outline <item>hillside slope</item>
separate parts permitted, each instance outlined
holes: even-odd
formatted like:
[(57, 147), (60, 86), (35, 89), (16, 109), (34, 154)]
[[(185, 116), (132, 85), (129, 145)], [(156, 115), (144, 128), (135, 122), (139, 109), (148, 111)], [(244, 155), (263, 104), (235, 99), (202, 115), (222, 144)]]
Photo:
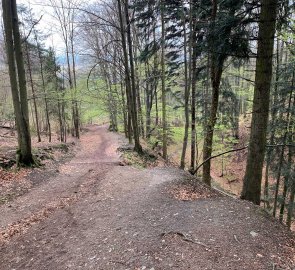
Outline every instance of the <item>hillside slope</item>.
[(27, 193), (0, 207), (1, 223), (1, 234), (0, 269), (47, 269), (169, 269), (295, 269), (295, 237), (286, 228), (270, 217), (259, 208), (249, 203), (221, 195), (198, 184), (196, 188), (195, 200), (180, 200), (174, 193), (184, 182), (192, 180), (191, 176), (180, 170), (168, 167), (148, 169), (135, 168), (131, 166), (121, 166), (120, 158), (116, 150), (123, 140), (119, 135), (107, 132), (105, 127), (91, 126), (86, 134), (82, 137), (79, 151), (73, 159), (60, 166), (58, 173), (42, 180), (43, 173), (39, 171), (38, 176), (42, 181)]

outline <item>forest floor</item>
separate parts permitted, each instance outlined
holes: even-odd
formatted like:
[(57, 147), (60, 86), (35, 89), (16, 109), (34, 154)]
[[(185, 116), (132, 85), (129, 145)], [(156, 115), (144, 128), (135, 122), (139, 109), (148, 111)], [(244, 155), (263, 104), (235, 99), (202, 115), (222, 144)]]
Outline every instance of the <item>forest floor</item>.
[[(34, 269), (38, 270), (65, 269), (127, 269), (131, 270), (182, 269), (295, 269), (295, 237), (285, 227), (265, 213), (262, 209), (247, 202), (223, 195), (202, 185), (185, 172), (173, 167), (161, 167), (147, 168), (128, 166), (116, 149), (126, 143), (120, 135), (108, 132), (104, 126), (90, 126), (75, 147), (76, 154), (72, 157), (68, 155), (62, 162), (45, 168), (31, 171), (24, 176), (31, 184), (24, 192), (0, 205), (0, 269)], [(196, 183), (194, 189), (190, 186), (192, 182)]]

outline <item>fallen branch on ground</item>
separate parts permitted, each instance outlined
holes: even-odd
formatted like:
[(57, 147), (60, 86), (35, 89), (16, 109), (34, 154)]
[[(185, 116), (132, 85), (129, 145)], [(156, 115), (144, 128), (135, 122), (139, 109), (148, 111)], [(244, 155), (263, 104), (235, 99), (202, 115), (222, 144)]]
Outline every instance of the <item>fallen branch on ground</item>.
[(240, 242), (235, 234), (234, 233), (234, 238), (236, 242), (240, 243)]
[(228, 153), (240, 151), (248, 148), (248, 146), (246, 146), (239, 148), (230, 150), (216, 155), (212, 156), (208, 158), (197, 167), (192, 173), (193, 175), (196, 174), (201, 167), (210, 160), (217, 157), (224, 155)]
[(202, 246), (206, 248), (206, 250), (211, 250), (212, 248), (201, 242), (188, 237), (188, 236), (181, 232), (177, 232), (169, 231), (171, 232), (161, 233), (161, 237), (163, 237), (170, 234), (174, 234), (179, 236), (181, 237), (183, 241), (185, 241), (195, 244)]
[[(210, 157), (208, 158), (198, 166), (195, 170), (190, 173), (193, 175), (195, 175), (202, 166), (206, 163), (212, 159), (229, 153), (234, 152), (240, 151), (244, 150), (248, 148), (248, 144), (247, 146), (241, 147), (242, 148), (232, 149), (218, 154)], [(293, 144), (279, 144), (277, 145), (266, 145), (266, 147), (280, 147), (284, 146), (291, 147), (295, 147), (295, 145)]]

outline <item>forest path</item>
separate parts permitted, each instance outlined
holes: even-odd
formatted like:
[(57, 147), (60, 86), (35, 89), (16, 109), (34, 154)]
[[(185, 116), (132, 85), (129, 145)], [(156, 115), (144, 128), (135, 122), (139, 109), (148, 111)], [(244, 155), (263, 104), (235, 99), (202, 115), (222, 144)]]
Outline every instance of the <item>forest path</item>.
[(280, 224), (267, 216), (258, 208), (249, 203), (222, 196), (192, 201), (178, 201), (166, 191), (177, 181), (191, 177), (186, 173), (175, 168), (138, 169), (130, 166), (120, 166), (120, 158), (116, 150), (122, 142), (122, 138), (117, 134), (108, 132), (105, 127), (92, 126), (82, 138), (79, 152), (73, 159), (60, 167), (58, 173), (35, 187), (28, 193), (18, 198), (11, 203), (0, 206), (2, 235), (20, 231), (21, 233), (2, 243), (0, 247), (0, 269), (34, 269), (38, 270), (65, 269), (143, 269), (256, 269), (292, 269), (294, 265), (294, 237)]

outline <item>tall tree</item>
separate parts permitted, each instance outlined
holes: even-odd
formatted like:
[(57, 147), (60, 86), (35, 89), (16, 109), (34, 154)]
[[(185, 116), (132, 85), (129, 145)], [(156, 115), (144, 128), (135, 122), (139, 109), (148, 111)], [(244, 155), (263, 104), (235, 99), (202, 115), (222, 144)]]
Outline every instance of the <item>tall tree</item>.
[(166, 85), (165, 56), (165, 19), (164, 15), (165, 15), (164, 11), (165, 5), (164, 0), (161, 0), (160, 8), (161, 20), (161, 77), (162, 97), (162, 133), (163, 153), (163, 157), (166, 161), (167, 159), (167, 126), (166, 107)]
[(191, 71), (190, 79), (191, 87), (191, 159), (190, 170), (193, 172), (195, 168), (196, 154), (196, 95), (197, 73), (197, 36), (196, 38), (197, 32), (197, 25), (196, 12), (193, 5), (191, 5), (190, 10), (190, 45), (189, 47), (191, 51), (190, 67)]
[(262, 171), (265, 151), (267, 126), (269, 113), (269, 109), (270, 91), (272, 75), (272, 63), (275, 31), (278, 0), (262, 0), (261, 5), (261, 10), (259, 24), (258, 44), (257, 53), (254, 96), (252, 114), (251, 129), (249, 147), (246, 170), (243, 183), (243, 187), (241, 197), (243, 199), (251, 201), (256, 204), (260, 205)]
[(188, 142), (189, 120), (189, 108), (190, 86), (190, 81), (189, 64), (187, 52), (189, 51), (190, 53), (191, 46), (186, 46), (188, 45), (187, 41), (186, 20), (186, 14), (184, 6), (182, 11), (183, 23), (183, 38), (184, 36), (183, 44), (184, 66), (184, 76), (185, 84), (184, 89), (184, 96), (185, 124), (185, 128), (183, 142), (182, 151), (181, 155), (180, 168), (183, 169), (185, 168), (185, 162), (187, 146)]
[(25, 74), (23, 55), (19, 27), (19, 22), (17, 12), (16, 0), (8, 0), (6, 1), (2, 1), (3, 17), (5, 36), (6, 48), (9, 70), (10, 81), (13, 101), (16, 123), (18, 134), (18, 145), (17, 158), (19, 164), (30, 165), (35, 163), (32, 153), (30, 129), (29, 124), (28, 102), (27, 97), (26, 79)]
[(128, 0), (123, 3), (123, 8), (120, 0), (118, 0), (117, 4), (121, 36), (121, 41), (123, 52), (124, 63), (126, 84), (127, 100), (129, 112), (129, 116), (131, 117), (132, 123), (134, 142), (135, 144), (134, 149), (138, 152), (142, 152), (142, 147), (139, 140), (139, 133), (137, 117), (136, 92), (135, 75), (133, 53), (131, 33), (131, 30), (128, 6)]
[(33, 103), (34, 113), (36, 125), (36, 129), (38, 140), (38, 142), (41, 142), (40, 126), (39, 119), (39, 114), (37, 106), (36, 95), (36, 91), (33, 79), (32, 66), (30, 52), (30, 47), (29, 49), (30, 43), (29, 45), (28, 41), (23, 42), (25, 43), (26, 60), (26, 64), (27, 72), (29, 76), (29, 81), (32, 93), (32, 97)]
[(71, 92), (72, 106), (73, 134), (75, 137), (80, 138), (80, 124), (78, 103), (77, 96), (76, 73), (76, 63), (74, 45), (74, 36), (76, 12), (79, 5), (79, 1), (52, 0), (49, 0), (52, 6), (60, 27), (61, 35), (65, 45), (65, 50), (67, 70), (67, 76), (69, 87)]
[(138, 118), (137, 107), (138, 109), (137, 102), (137, 95), (140, 93), (137, 93), (136, 88), (135, 68), (134, 64), (133, 42), (131, 32), (131, 24), (129, 10), (129, 1), (125, 0), (124, 5), (124, 11), (126, 23), (126, 32), (127, 40), (129, 55), (130, 70), (131, 92), (131, 98), (132, 116), (131, 114), (132, 121), (134, 140), (134, 147), (135, 151), (140, 152), (138, 153), (142, 152), (142, 146), (140, 145), (139, 136)]
[[(251, 12), (252, 9), (245, 8), (244, 1), (237, 0), (233, 1), (230, 0), (222, 1), (213, 0), (210, 9), (211, 13), (210, 18), (210, 22), (208, 28), (208, 33), (207, 42), (209, 57), (209, 69), (212, 92), (211, 99), (211, 106), (207, 121), (206, 122), (204, 143), (203, 150), (203, 161), (205, 161), (203, 168), (203, 180), (206, 184), (211, 185), (211, 178), (210, 174), (211, 168), (211, 163), (210, 158), (212, 154), (213, 146), (213, 139), (214, 131), (217, 119), (221, 80), (224, 69), (224, 64), (230, 56), (233, 58), (247, 58), (249, 54), (249, 24), (253, 19)], [(256, 2), (252, 4), (255, 8), (257, 4)]]
[(42, 89), (44, 94), (45, 112), (47, 127), (48, 133), (48, 137), (50, 143), (52, 134), (51, 129), (50, 117), (48, 105), (48, 100), (45, 82), (44, 73), (44, 58), (42, 54), (42, 50), (40, 42), (38, 41), (38, 37), (37, 32), (38, 31), (34, 30), (35, 39), (37, 48), (38, 56), (40, 64), (40, 72), (42, 84)]

